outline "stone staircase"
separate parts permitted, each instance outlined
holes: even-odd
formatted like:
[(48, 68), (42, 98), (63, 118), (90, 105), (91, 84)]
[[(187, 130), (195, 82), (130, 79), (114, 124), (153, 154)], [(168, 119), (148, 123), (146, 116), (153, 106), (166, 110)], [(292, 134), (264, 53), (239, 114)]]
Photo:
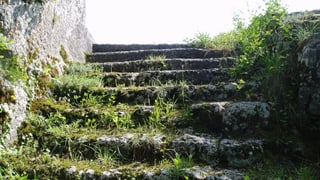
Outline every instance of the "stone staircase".
[(85, 92), (99, 99), (99, 103), (92, 106), (81, 107), (76, 102), (68, 108), (50, 104), (44, 100), (37, 110), (44, 114), (50, 111), (57, 112), (66, 119), (67, 124), (78, 120), (81, 127), (74, 132), (67, 129), (59, 129), (47, 131), (40, 138), (42, 142), (64, 165), (62, 179), (132, 179), (182, 179), (186, 177), (190, 179), (243, 179), (245, 175), (244, 169), (251, 166), (261, 158), (265, 149), (265, 142), (256, 135), (256, 127), (262, 127), (267, 126), (270, 115), (269, 105), (264, 102), (254, 101), (244, 101), (243, 92), (237, 83), (233, 82), (228, 73), (234, 64), (234, 58), (226, 56), (224, 51), (200, 49), (180, 44), (168, 45), (93, 45), (93, 54), (87, 56), (87, 62), (102, 67), (103, 73), (93, 73), (93, 76), (101, 76), (104, 83), (104, 88), (93, 88)]

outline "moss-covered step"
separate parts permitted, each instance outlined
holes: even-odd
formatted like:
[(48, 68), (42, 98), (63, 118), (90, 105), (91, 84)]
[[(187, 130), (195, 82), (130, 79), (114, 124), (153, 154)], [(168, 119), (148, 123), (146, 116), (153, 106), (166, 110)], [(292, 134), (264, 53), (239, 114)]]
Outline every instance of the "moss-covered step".
[(159, 59), (150, 59), (133, 61), (117, 62), (94, 63), (95, 65), (103, 67), (103, 71), (108, 72), (141, 72), (145, 71), (166, 70), (187, 70), (204, 69), (221, 68), (225, 68), (232, 67), (235, 61), (235, 59), (231, 57), (214, 58), (190, 59), (184, 59), (180, 58), (172, 59), (168, 59), (165, 57), (159, 57)]
[(224, 82), (230, 80), (229, 69), (227, 68), (217, 68), (213, 69), (189, 70), (154, 71), (149, 71), (137, 73), (104, 73), (104, 80), (105, 86), (113, 86), (113, 87), (121, 85), (130, 86), (134, 85), (134, 86), (157, 85), (166, 84), (171, 82), (193, 84), (197, 85), (204, 84), (210, 84), (210, 83), (214, 84), (220, 82)]
[(242, 102), (217, 102), (203, 103), (195, 104), (191, 105), (190, 109), (193, 115), (196, 125), (200, 125), (204, 127), (209, 131), (220, 132), (226, 135), (241, 135), (243, 136), (247, 134), (252, 135), (261, 132), (268, 127), (270, 118), (270, 107), (268, 103), (262, 102), (240, 101)]
[(166, 49), (185, 48), (191, 48), (191, 46), (187, 44), (93, 44), (92, 48), (92, 52), (103, 52), (128, 51), (137, 50), (156, 49)]
[[(33, 129), (33, 131), (44, 131), (41, 136), (33, 136), (38, 142), (38, 146), (44, 149), (48, 149), (53, 154), (60, 157), (70, 158), (75, 157), (79, 159), (93, 160), (98, 159), (102, 155), (110, 155), (123, 161), (135, 161), (150, 162), (159, 161), (164, 158), (169, 158), (178, 154), (184, 157), (191, 155), (195, 161), (215, 165), (227, 165), (230, 167), (245, 167), (251, 165), (257, 161), (263, 153), (263, 141), (258, 139), (246, 139), (242, 140), (232, 139), (220, 139), (210, 134), (191, 132), (171, 132), (167, 130), (164, 132), (145, 129), (138, 130), (134, 129), (128, 129), (124, 131), (114, 131), (99, 130), (87, 128), (76, 128), (72, 126), (61, 125), (63, 126), (50, 127), (46, 130), (42, 129)], [(30, 131), (30, 126), (25, 126), (20, 131), (20, 144), (24, 144), (25, 137), (31, 134), (40, 133)], [(28, 134), (26, 130), (29, 130)]]
[(113, 179), (137, 179), (152, 180), (157, 179), (161, 180), (180, 179), (192, 179), (196, 180), (209, 179), (223, 179), (242, 180), (246, 175), (240, 171), (235, 169), (231, 169), (213, 168), (208, 165), (196, 165), (189, 167), (170, 165), (159, 165), (161, 166), (145, 164), (137, 162), (137, 163), (128, 164), (117, 168), (111, 169), (107, 169), (100, 173), (101, 167), (97, 171), (93, 168), (77, 168), (77, 166), (71, 166), (65, 170), (66, 177), (73, 177), (76, 179), (89, 179), (87, 180), (96, 179), (106, 180)]
[[(36, 117), (30, 117), (34, 119), (31, 123), (40, 124), (45, 121), (49, 126), (64, 125), (69, 125), (75, 123), (80, 127), (93, 127), (99, 129), (111, 129), (117, 127), (126, 128), (130, 128), (137, 127), (143, 125), (149, 124), (148, 120), (152, 114), (155, 108), (154, 106), (139, 105), (133, 106), (128, 105), (124, 104), (105, 104), (102, 99), (100, 103), (96, 98), (94, 103), (87, 100), (82, 99), (83, 103), (59, 101), (52, 99), (38, 99), (32, 103), (30, 108), (30, 112), (36, 114)], [(171, 119), (176, 118), (180, 118), (177, 115), (181, 116), (178, 110), (176, 110), (172, 107), (171, 111), (172, 115)], [(160, 109), (160, 113), (164, 113), (164, 109)], [(27, 120), (23, 126), (28, 122)], [(161, 122), (165, 124), (167, 122)]]
[[(13, 172), (21, 173), (30, 179), (64, 179), (68, 180), (85, 179), (90, 180), (99, 179), (103, 180), (116, 179), (182, 179), (187, 177), (191, 179), (223, 179), (242, 180), (246, 174), (235, 168), (225, 169), (223, 168), (213, 167), (204, 164), (198, 165), (192, 161), (175, 157), (166, 160), (151, 162), (153, 163), (133, 162), (127, 162), (127, 163), (119, 161), (112, 156), (104, 155), (95, 160), (81, 160), (74, 158), (65, 158), (55, 157), (46, 152), (32, 152), (22, 149), (11, 152), (13, 153), (0, 154), (0, 166), (9, 168)], [(175, 163), (178, 160), (182, 164)], [(2, 174), (4, 179), (6, 174)]]
[(195, 102), (204, 101), (224, 101), (231, 100), (236, 98), (240, 98), (242, 93), (240, 89), (238, 84), (234, 82), (221, 82), (223, 83), (204, 85), (185, 85), (181, 83), (179, 84), (170, 84), (159, 86), (138, 86), (120, 87), (116, 87), (96, 88), (89, 91), (96, 96), (100, 97), (104, 97), (106, 100), (112, 96), (114, 97), (117, 103), (127, 103), (133, 105), (141, 104), (150, 105), (154, 105), (156, 99), (161, 99), (167, 102), (174, 102), (175, 104)]
[(147, 57), (152, 56), (164, 56), (167, 58), (217, 58), (225, 56), (225, 52), (221, 50), (210, 50), (194, 48), (173, 48), (171, 49), (154, 49), (138, 50), (128, 51), (106, 52), (98, 52), (88, 55), (87, 54), (86, 61), (89, 62), (112, 62), (127, 61), (140, 60), (147, 59)]

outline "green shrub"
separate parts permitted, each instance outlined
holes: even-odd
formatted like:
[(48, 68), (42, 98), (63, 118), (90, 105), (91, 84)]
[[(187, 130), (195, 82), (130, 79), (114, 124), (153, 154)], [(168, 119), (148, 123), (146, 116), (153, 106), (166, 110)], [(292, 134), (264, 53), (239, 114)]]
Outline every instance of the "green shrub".
[(287, 61), (290, 51), (290, 41), (292, 41), (292, 37), (290, 31), (291, 27), (289, 23), (284, 23), (284, 21), (287, 16), (287, 10), (276, 0), (271, 0), (266, 3), (266, 11), (253, 17), (249, 26), (247, 28), (242, 21), (236, 22), (237, 26), (237, 36), (239, 43), (239, 48), (240, 52), (239, 61), (234, 71), (234, 76), (239, 77), (256, 78), (260, 79), (270, 74), (283, 71)]

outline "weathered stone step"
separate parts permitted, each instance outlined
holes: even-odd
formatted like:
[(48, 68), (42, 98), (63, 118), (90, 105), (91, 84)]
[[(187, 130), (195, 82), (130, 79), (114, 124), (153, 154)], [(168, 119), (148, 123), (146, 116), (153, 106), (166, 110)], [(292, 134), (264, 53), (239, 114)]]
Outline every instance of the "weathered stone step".
[(138, 87), (132, 86), (120, 88), (112, 88), (108, 87), (101, 89), (97, 89), (94, 91), (92, 93), (98, 96), (104, 95), (109, 98), (112, 94), (115, 98), (116, 102), (121, 103), (127, 103), (135, 105), (138, 104), (142, 104), (153, 105), (156, 99), (162, 98), (166, 101), (174, 101), (177, 103), (193, 102), (218, 101), (224, 101), (231, 100), (240, 96), (240, 92), (236, 83), (231, 82), (229, 83), (223, 83), (204, 85), (191, 85), (177, 84), (158, 86), (142, 86)]
[(268, 127), (270, 118), (270, 107), (267, 103), (263, 102), (252, 102), (248, 101), (246, 102), (213, 102), (209, 103), (193, 104), (190, 109), (195, 119), (195, 124), (204, 127), (216, 133), (221, 132), (224, 134), (236, 136), (238, 135), (255, 134), (264, 130)]
[(227, 68), (215, 68), (213, 69), (189, 70), (175, 70), (169, 71), (171, 70), (161, 71), (149, 71), (138, 73), (105, 73), (103, 78), (106, 86), (113, 86), (113, 87), (121, 85), (130, 86), (134, 85), (135, 86), (160, 85), (167, 84), (168, 82), (183, 83), (198, 85), (203, 84), (210, 84), (210, 83), (214, 84), (220, 82), (225, 82), (231, 79), (229, 73), (228, 75), (229, 69)]
[(195, 59), (174, 59), (152, 60), (139, 60), (135, 61), (117, 62), (96, 63), (96, 65), (103, 67), (103, 72), (139, 72), (157, 70), (187, 70), (204, 69), (221, 68), (225, 68), (232, 67), (234, 63), (234, 58), (230, 57), (225, 57), (221, 58), (217, 58)]
[[(77, 122), (77, 127), (93, 127), (96, 129), (102, 129), (106, 130), (111, 129), (118, 127), (129, 128), (140, 126), (146, 124), (143, 120), (147, 120), (154, 110), (154, 106), (147, 106), (143, 105), (139, 106), (131, 106), (123, 104), (116, 105), (104, 102), (111, 96), (103, 96), (107, 99), (94, 99), (95, 104), (89, 103), (90, 104), (82, 103), (72, 102), (73, 100), (70, 102), (57, 101), (53, 102), (44, 100), (37, 100), (37, 102), (31, 105), (31, 112), (36, 112), (41, 115), (45, 118), (50, 119), (58, 119), (57, 121), (51, 122), (51, 126), (53, 125), (57, 126), (63, 124), (69, 125)], [(28, 127), (30, 124), (26, 123), (22, 126)], [(77, 101), (86, 101), (81, 99), (77, 99)], [(75, 106), (70, 104), (80, 104)], [(98, 105), (96, 101), (100, 101)], [(59, 114), (56, 117), (55, 114)], [(74, 96), (79, 96), (75, 94)]]
[(93, 52), (107, 52), (126, 51), (140, 50), (153, 49), (166, 49), (185, 48), (189, 48), (192, 46), (185, 44), (93, 44), (92, 51)]
[[(193, 165), (192, 167), (188, 167), (177, 169), (172, 165), (165, 165), (167, 166), (159, 165), (152, 165), (144, 163), (138, 162), (131, 163), (120, 166), (114, 167), (109, 167), (98, 161), (92, 161), (91, 166), (87, 164), (87, 168), (83, 168), (83, 167), (86, 162), (71, 162), (67, 161), (66, 163), (75, 165), (67, 167), (65, 165), (61, 165), (65, 172), (65, 179), (82, 179), (91, 180), (98, 179), (102, 180), (117, 179), (134, 179), (153, 180), (157, 179), (161, 180), (178, 179), (184, 179), (188, 176), (188, 179), (200, 180), (207, 179), (239, 180), (243, 180), (245, 175), (241, 172), (239, 170), (231, 169), (213, 168), (209, 165)], [(77, 167), (78, 163), (81, 167)], [(64, 160), (59, 160), (62, 162)], [(180, 172), (175, 172), (178, 170)]]
[[(62, 133), (57, 134), (56, 130), (48, 129), (41, 138), (42, 142), (41, 146), (50, 150), (51, 153), (67, 159), (71, 152), (73, 157), (79, 157), (79, 159), (85, 159), (92, 160), (99, 159), (100, 155), (107, 154), (112, 154), (114, 158), (118, 159), (123, 162), (128, 161), (154, 162), (156, 160), (158, 161), (164, 158), (171, 158), (177, 153), (183, 157), (188, 157), (190, 154), (195, 162), (202, 162), (213, 166), (218, 165), (226, 165), (230, 167), (244, 167), (249, 166), (258, 161), (263, 153), (263, 141), (259, 139), (246, 139), (242, 140), (234, 139), (219, 139), (209, 134), (199, 133), (187, 133), (179, 134), (175, 133), (147, 132), (135, 132), (131, 133), (130, 131), (114, 134), (110, 134), (110, 132), (97, 130), (95, 131), (82, 129), (77, 131), (74, 128), (72, 134)], [(46, 141), (55, 142), (50, 144)]]
[(164, 56), (167, 58), (216, 58), (223, 57), (224, 55), (224, 51), (220, 50), (209, 50), (194, 48), (177, 48), (173, 49), (150, 49), (144, 50), (126, 51), (110, 52), (106, 52), (94, 53), (90, 55), (87, 55), (87, 59), (86, 57), (87, 62), (116, 62), (127, 61), (140, 60), (147, 59), (147, 57), (151, 55), (154, 56)]

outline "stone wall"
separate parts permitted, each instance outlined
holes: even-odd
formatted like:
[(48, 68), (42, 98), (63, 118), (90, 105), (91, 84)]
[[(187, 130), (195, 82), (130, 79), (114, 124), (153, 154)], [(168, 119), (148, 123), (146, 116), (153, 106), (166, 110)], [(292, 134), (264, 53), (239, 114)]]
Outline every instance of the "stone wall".
[(5, 118), (0, 118), (0, 145), (5, 132), (8, 133), (5, 139), (5, 144), (11, 143), (16, 137), (17, 129), (26, 117), (28, 104), (33, 98), (38, 96), (34, 83), (30, 83), (42, 74), (49, 70), (51, 76), (57, 76), (62, 74), (65, 67), (68, 62), (73, 61), (85, 62), (85, 53), (91, 53), (93, 39), (85, 26), (85, 0), (0, 0), (0, 32), (13, 41), (10, 48), (14, 54), (18, 56), (30, 77), (28, 82), (9, 82), (0, 75), (0, 89), (4, 89), (2, 94), (11, 93), (10, 96), (17, 100), (0, 102), (0, 109), (2, 113), (8, 116), (9, 126), (3, 124)]
[(55, 68), (58, 73), (62, 72), (65, 61), (85, 61), (85, 53), (91, 52), (92, 46), (92, 39), (85, 25), (85, 0), (60, 0), (38, 1), (10, 0), (7, 2), (2, 2), (0, 10), (0, 28), (4, 34), (13, 39), (12, 49), (16, 54), (20, 55), (30, 70), (40, 70), (49, 65)]

